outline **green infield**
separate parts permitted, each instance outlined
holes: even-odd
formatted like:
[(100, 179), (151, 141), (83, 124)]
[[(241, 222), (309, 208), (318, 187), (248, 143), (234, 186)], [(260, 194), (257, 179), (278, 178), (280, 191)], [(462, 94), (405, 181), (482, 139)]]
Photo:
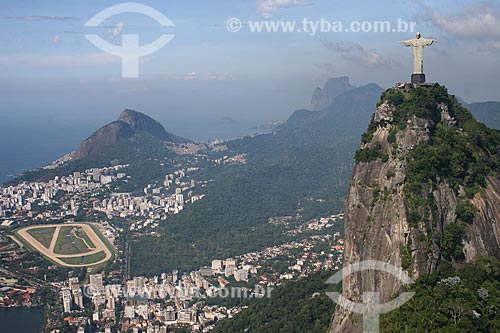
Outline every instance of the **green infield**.
[(97, 263), (102, 260), (106, 257), (106, 255), (104, 251), (100, 251), (100, 252), (93, 254), (85, 256), (72, 257), (68, 258), (61, 258), (61, 260), (67, 264), (72, 265), (91, 265)]
[(45, 228), (33, 229), (26, 231), (41, 244), (47, 248), (49, 248), (50, 245), (54, 234), (54, 231), (57, 229), (54, 227), (49, 227)]
[(80, 226), (63, 226), (60, 230), (54, 250), (54, 254), (60, 254), (64, 255), (69, 254), (84, 254), (95, 249), (95, 245), (91, 242), (89, 238)]

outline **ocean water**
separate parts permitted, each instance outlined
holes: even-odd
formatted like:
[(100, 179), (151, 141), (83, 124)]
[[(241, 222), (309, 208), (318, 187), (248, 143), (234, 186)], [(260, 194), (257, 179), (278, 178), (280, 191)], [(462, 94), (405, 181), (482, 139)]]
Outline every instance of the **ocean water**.
[(2, 123), (0, 126), (0, 182), (4, 182), (14, 177), (15, 175), (27, 170), (44, 166), (56, 159), (73, 150), (87, 135), (84, 130), (73, 127), (66, 128), (55, 126), (48, 124), (29, 124), (9, 123), (11, 124)]

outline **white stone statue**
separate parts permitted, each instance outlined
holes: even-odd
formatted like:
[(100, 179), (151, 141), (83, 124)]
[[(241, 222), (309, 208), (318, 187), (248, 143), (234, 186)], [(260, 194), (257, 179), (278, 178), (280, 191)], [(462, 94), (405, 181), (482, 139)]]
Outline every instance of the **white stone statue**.
[(424, 52), (423, 50), (425, 46), (431, 45), (437, 40), (433, 39), (429, 39), (423, 38), (418, 31), (415, 38), (410, 40), (400, 41), (406, 46), (413, 46), (414, 66), (413, 74), (423, 74), (423, 60)]

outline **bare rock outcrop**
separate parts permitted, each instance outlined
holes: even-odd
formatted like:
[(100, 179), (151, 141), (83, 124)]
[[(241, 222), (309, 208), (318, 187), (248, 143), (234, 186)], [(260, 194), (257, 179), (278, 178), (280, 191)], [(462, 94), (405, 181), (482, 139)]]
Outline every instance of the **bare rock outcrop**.
[[(500, 180), (492, 175), (486, 175), (486, 186), (470, 199), (466, 197), (464, 187), (451, 184), (447, 178), (438, 175), (431, 181), (422, 182), (417, 196), (422, 202), (416, 205), (414, 191), (407, 181), (410, 177), (409, 162), (414, 151), (421, 143), (433, 143), (433, 134), (438, 126), (446, 126), (459, 135), (465, 135), (451, 112), (451, 105), (437, 104), (434, 113), (426, 117), (410, 113), (403, 124), (400, 119), (401, 110), (388, 98), (383, 98), (375, 113), (371, 124), (357, 155), (357, 162), (352, 174), (345, 209), (345, 265), (367, 260), (379, 260), (403, 268), (414, 278), (434, 272), (444, 258), (441, 244), (447, 225), (458, 223), (465, 226), (463, 241), (464, 260), (468, 262), (475, 260), (479, 256), (500, 256)], [(362, 303), (364, 291), (379, 291), (381, 304), (399, 296), (403, 286), (400, 280), (386, 273), (370, 271), (345, 277), (343, 281), (343, 296), (355, 302)], [(338, 306), (329, 332), (362, 333), (362, 318)], [(464, 201), (476, 208), (472, 221), (465, 223), (457, 217), (457, 207)], [(394, 123), (399, 116), (399, 124)]]

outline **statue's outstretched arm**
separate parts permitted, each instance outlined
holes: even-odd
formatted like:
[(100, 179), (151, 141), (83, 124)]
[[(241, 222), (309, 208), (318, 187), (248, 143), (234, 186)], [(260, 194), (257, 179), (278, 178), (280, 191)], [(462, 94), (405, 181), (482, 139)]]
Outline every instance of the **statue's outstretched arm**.
[(434, 39), (424, 39), (423, 42), (424, 40), (424, 45), (431, 45), (438, 40)]
[(406, 46), (414, 46), (413, 43), (413, 41), (411, 40), (404, 40), (406, 41), (401, 41), (401, 43), (402, 43)]

